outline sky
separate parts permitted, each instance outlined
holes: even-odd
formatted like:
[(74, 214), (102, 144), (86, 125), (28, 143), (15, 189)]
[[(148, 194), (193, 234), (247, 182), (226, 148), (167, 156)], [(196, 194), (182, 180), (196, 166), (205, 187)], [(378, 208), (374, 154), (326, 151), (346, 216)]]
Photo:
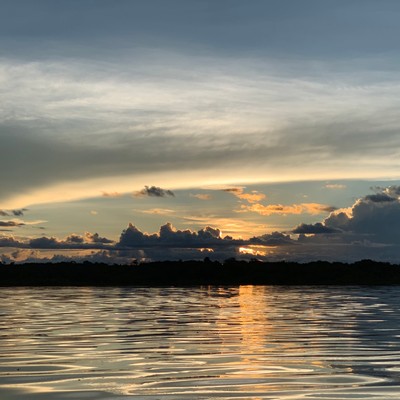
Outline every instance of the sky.
[(253, 0), (249, 2), (233, 0), (0, 0), (0, 261), (9, 262), (73, 259), (123, 263), (135, 260), (229, 258), (308, 261), (318, 259), (350, 261), (366, 258), (400, 263), (400, 121), (398, 117), (400, 80), (399, 66), (400, 4), (397, 0)]

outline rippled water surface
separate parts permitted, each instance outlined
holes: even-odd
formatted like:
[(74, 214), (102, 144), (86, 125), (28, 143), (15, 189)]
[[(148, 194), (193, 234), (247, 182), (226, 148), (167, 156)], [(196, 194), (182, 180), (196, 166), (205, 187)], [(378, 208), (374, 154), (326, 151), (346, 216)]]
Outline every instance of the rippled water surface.
[(286, 287), (242, 286), (230, 288), (205, 287), (195, 288), (0, 288), (0, 396), (2, 400), (35, 399), (224, 399), (400, 399), (400, 287)]

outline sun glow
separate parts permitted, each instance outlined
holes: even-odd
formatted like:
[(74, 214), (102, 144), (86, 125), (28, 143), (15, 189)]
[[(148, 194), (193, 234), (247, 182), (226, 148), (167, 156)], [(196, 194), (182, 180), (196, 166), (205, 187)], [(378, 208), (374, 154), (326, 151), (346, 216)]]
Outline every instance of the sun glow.
[(256, 256), (265, 256), (269, 253), (270, 253), (265, 246), (248, 246), (244, 247), (239, 247), (239, 253), (242, 254), (246, 254)]

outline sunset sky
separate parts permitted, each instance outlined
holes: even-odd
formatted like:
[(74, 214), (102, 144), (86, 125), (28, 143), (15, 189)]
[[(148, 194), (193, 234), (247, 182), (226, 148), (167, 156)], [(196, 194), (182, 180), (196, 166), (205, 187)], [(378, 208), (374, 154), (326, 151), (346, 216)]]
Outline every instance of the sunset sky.
[(400, 48), (400, 2), (396, 0), (244, 0), (0, 0), (0, 259), (4, 262), (46, 259), (86, 259), (113, 262), (158, 259), (253, 257), (304, 261), (318, 259), (351, 261), (366, 258), (400, 262)]

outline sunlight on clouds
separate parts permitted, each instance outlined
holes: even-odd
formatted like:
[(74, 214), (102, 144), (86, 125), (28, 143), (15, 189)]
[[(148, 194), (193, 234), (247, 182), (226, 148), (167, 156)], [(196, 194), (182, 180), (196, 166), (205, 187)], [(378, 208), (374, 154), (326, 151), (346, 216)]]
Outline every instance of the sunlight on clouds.
[(175, 213), (175, 211), (170, 209), (156, 208), (151, 208), (153, 209), (143, 210), (135, 210), (146, 214), (157, 215), (170, 215)]
[(227, 188), (222, 190), (224, 191), (232, 194), (241, 200), (245, 200), (250, 203), (256, 203), (259, 201), (266, 199), (266, 195), (255, 190), (251, 191), (251, 193), (244, 193), (244, 188), (242, 187), (237, 187), (233, 188)]
[(273, 252), (269, 250), (267, 250), (271, 248), (269, 246), (268, 248), (265, 246), (248, 246), (244, 247), (239, 247), (238, 251), (242, 254), (246, 254), (256, 256), (265, 256)]
[[(7, 179), (11, 184), (1, 196), (11, 207), (55, 201), (64, 201), (97, 196), (102, 189), (104, 196), (116, 196), (142, 187), (150, 182), (174, 188), (190, 188), (208, 185), (237, 185), (261, 182), (280, 182), (322, 179), (327, 180), (358, 178), (397, 178), (400, 165), (399, 151), (398, 118), (400, 80), (394, 72), (385, 76), (390, 80), (379, 80), (374, 72), (361, 69), (358, 60), (348, 60), (349, 74), (343, 74), (343, 65), (319, 62), (317, 75), (310, 75), (310, 64), (304, 60), (297, 60), (295, 69), (289, 68), (282, 61), (252, 57), (238, 59), (233, 63), (222, 55), (184, 54), (172, 51), (148, 51), (136, 49), (133, 57), (126, 56), (123, 62), (108, 61), (93, 63), (76, 59), (26, 62), (0, 57), (0, 77), (4, 101), (0, 109), (1, 143), (9, 146), (9, 154), (22, 153), (20, 165), (7, 157), (2, 160), (7, 172), (12, 164), (15, 168), (14, 179), (0, 171), (0, 180)], [(254, 204), (265, 199), (264, 194), (237, 192), (237, 198)], [(26, 138), (37, 139), (27, 144), (31, 151), (24, 154), (19, 151)]]
[(258, 222), (252, 222), (240, 219), (232, 218), (223, 218), (212, 215), (208, 216), (186, 216), (182, 217), (186, 225), (193, 227), (199, 227), (201, 228), (208, 225), (217, 226), (222, 232), (221, 236), (223, 237), (227, 235), (237, 238), (248, 238), (255, 235), (261, 235), (267, 232), (272, 232), (278, 228), (272, 225), (268, 225)]
[(245, 212), (249, 211), (257, 213), (264, 216), (268, 216), (276, 214), (283, 215), (295, 214), (293, 215), (306, 214), (317, 215), (333, 211), (333, 208), (327, 205), (315, 203), (302, 203), (300, 204), (284, 205), (280, 204), (262, 205), (263, 204), (242, 205), (240, 210), (237, 212)]

